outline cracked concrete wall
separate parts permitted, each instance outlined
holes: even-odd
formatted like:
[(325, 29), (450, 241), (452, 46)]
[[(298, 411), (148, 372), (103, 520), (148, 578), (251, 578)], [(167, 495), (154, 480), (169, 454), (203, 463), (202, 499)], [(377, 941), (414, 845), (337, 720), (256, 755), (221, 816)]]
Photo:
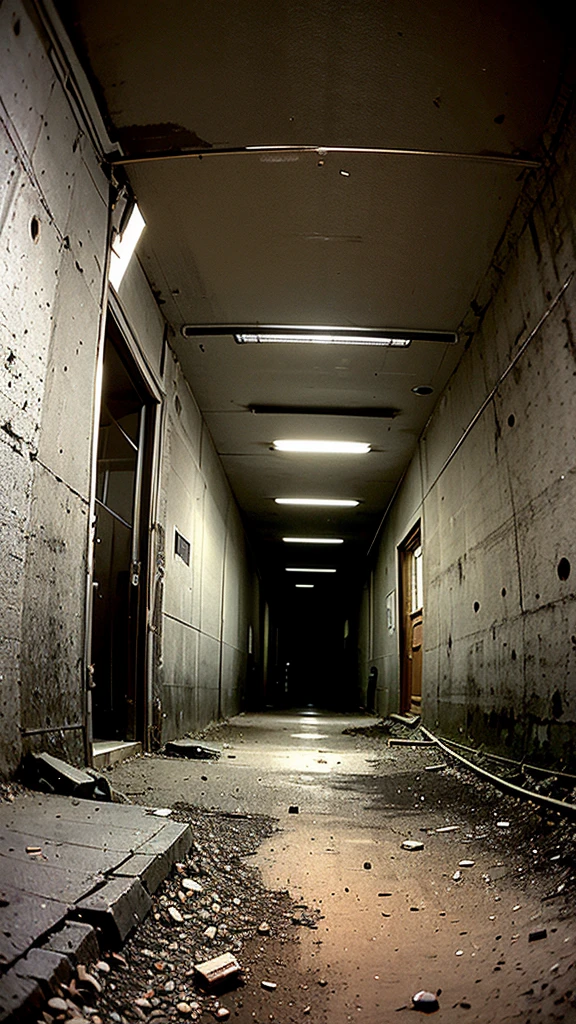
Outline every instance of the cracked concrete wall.
[(0, 473), (3, 481), (0, 502), (0, 602), (2, 609), (0, 632), (0, 773), (13, 771), (24, 747), (41, 746), (76, 760), (83, 759), (83, 662), (85, 574), (93, 388), (107, 222), (108, 185), (80, 128), (24, 3), (4, 3), (0, 7), (1, 131), (0, 160)]
[(530, 176), (489, 272), (462, 326), (470, 342), (420, 441), (410, 471), (390, 515), (379, 546), (373, 591), (376, 628), (373, 652), (368, 650), (367, 628), (362, 629), (363, 678), (372, 662), (382, 668), (379, 711), (397, 710), (399, 695), (399, 636), (388, 634), (385, 627), (385, 595), (398, 588), (398, 547), (417, 518), (422, 518), (425, 586), (423, 680), (423, 720), (443, 734), (522, 756), (575, 764), (576, 749), (576, 461), (573, 430), (576, 422), (576, 284), (573, 280), (484, 411), (445, 470), (441, 470), (463, 432), (576, 267), (576, 121), (570, 96), (560, 112), (562, 135), (544, 140), (556, 153), (548, 169)]
[[(91, 454), (96, 372), (108, 224), (109, 185), (45, 49), (43, 33), (30, 18), (27, 5), (16, 0), (0, 5), (0, 461), (0, 776), (12, 773), (26, 749), (47, 749), (79, 764), (84, 761), (85, 723), (84, 640)], [(185, 732), (238, 709), (245, 683), (248, 633), (254, 578), (247, 559), (242, 525), (218, 459), (195, 402), (177, 364), (168, 353), (157, 506), (152, 533), (151, 623), (155, 626), (152, 674), (152, 735), (156, 742)], [(164, 322), (138, 260), (133, 260), (121, 286), (119, 300), (133, 352), (160, 388)], [(177, 527), (193, 545), (190, 568), (174, 555), (174, 531)]]

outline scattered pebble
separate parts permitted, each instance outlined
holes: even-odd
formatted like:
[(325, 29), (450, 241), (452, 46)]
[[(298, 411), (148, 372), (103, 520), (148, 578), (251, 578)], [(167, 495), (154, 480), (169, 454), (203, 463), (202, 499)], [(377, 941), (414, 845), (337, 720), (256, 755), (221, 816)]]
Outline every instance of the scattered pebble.
[(437, 1011), (439, 1007), (437, 996), (433, 993), (425, 990), (421, 990), (411, 997), (414, 1008), (426, 1013), (431, 1013)]

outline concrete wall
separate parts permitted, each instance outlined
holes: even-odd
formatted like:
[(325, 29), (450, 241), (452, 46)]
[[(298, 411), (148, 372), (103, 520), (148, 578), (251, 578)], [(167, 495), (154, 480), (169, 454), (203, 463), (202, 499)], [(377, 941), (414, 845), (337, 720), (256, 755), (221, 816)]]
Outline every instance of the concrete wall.
[[(81, 114), (74, 107), (53, 66), (45, 33), (30, 17), (31, 6), (15, 0), (0, 5), (0, 776), (12, 773), (26, 749), (47, 749), (80, 764), (85, 757), (85, 614), (90, 525), (91, 454), (108, 226), (109, 188)], [(165, 380), (160, 376), (165, 324), (139, 265), (134, 259), (120, 289), (121, 318), (132, 352), (161, 398), (152, 523), (152, 569), (149, 588), (150, 623), (156, 627), (150, 681), (156, 739), (171, 737), (238, 709), (246, 669), (247, 637), (254, 578), (246, 556), (242, 526), (221, 467), (190, 391), (170, 351), (165, 359)], [(192, 560), (189, 568), (174, 555), (174, 528), (192, 542)]]
[(576, 283), (571, 283), (444, 470), (444, 463), (481, 406), (576, 266), (576, 123), (569, 108), (563, 108), (562, 134), (546, 141), (558, 149), (550, 170), (531, 176), (475, 302), (462, 326), (469, 345), (418, 445), (410, 470), (387, 520), (375, 560), (373, 594), (375, 633), (371, 652), (364, 610), (361, 646), (363, 687), (372, 663), (379, 668), (378, 708), (383, 715), (399, 707), (399, 639), (386, 630), (385, 596), (398, 588), (398, 546), (419, 518), (423, 529), (425, 602), (424, 615), (423, 712), (426, 723), (446, 735), (545, 760), (574, 760), (576, 749), (576, 456), (574, 441), (576, 417)]
[[(237, 508), (211, 439), (178, 363), (170, 350), (165, 378), (166, 396), (159, 515), (165, 538), (165, 573), (162, 613), (163, 642), (159, 679), (162, 708), (162, 739), (166, 740), (240, 709), (245, 687), (249, 623), (256, 627), (252, 619), (254, 578), (246, 552), (243, 529)], [(191, 544), (190, 566), (175, 553), (175, 530)]]
[(0, 659), (0, 772), (13, 770), (21, 754), (21, 728), (25, 746), (39, 745), (79, 760), (83, 757), (83, 662), (86, 549), (94, 372), (107, 227), (108, 187), (86, 136), (82, 133), (26, 10), (20, 3), (3, 3), (0, 9), (1, 124), (0, 175), (0, 475), (2, 482), (0, 502)]

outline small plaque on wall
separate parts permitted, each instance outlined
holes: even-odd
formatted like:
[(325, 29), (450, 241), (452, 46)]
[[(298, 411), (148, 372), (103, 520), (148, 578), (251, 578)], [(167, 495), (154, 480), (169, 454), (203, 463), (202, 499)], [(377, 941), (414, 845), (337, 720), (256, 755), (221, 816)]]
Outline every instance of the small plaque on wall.
[(190, 566), (190, 560), (191, 544), (175, 529), (175, 554), (183, 560), (186, 565)]

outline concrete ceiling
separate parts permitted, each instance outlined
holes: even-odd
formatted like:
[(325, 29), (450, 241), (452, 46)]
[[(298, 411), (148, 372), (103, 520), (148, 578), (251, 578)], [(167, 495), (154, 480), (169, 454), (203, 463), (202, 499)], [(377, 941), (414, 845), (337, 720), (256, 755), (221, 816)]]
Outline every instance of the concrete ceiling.
[[(176, 351), (204, 415), (264, 567), (299, 564), (358, 566), (441, 390), (459, 360), (463, 346), (415, 341), (408, 350), (294, 345), (238, 346), (231, 336), (183, 339), (182, 324), (317, 324), (458, 331), (527, 174), (518, 166), (433, 156), (317, 153), (208, 155), (209, 150), (259, 145), (377, 147), (534, 156), (556, 89), (563, 58), (563, 31), (547, 7), (524, 0), (213, 0), (146, 2), (102, 0), (63, 0), (58, 6), (96, 87), (112, 133), (128, 156), (190, 147), (207, 151), (203, 158), (135, 163), (126, 169), (147, 223), (138, 254), (174, 333)], [(284, 437), (344, 438), (369, 441), (375, 450), (363, 457), (299, 456), (271, 452), (271, 441)], [(273, 497), (293, 494), (361, 499), (358, 509), (328, 514), (275, 506)], [(312, 549), (289, 559), (280, 537), (301, 532), (338, 535), (347, 541), (340, 549)], [(257, 404), (349, 410), (393, 408), (394, 417), (286, 413), (253, 414), (248, 407)], [(431, 397), (417, 397), (411, 389), (419, 384), (433, 387)]]

